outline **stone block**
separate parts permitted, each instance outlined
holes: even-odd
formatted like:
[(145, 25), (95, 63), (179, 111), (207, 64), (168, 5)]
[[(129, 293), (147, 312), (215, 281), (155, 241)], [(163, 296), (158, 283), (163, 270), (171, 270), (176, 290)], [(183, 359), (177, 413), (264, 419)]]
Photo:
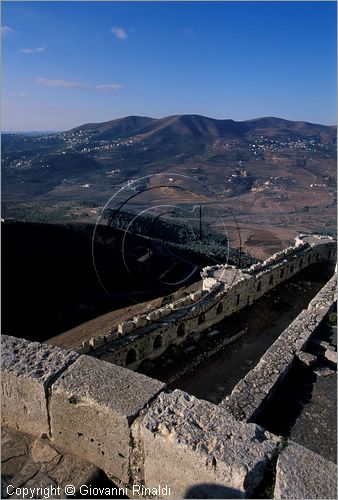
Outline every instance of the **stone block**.
[(103, 336), (99, 337), (94, 337), (89, 340), (89, 344), (94, 348), (97, 348), (105, 344), (105, 337)]
[(109, 343), (112, 342), (118, 338), (119, 336), (117, 331), (113, 331), (108, 333), (105, 335), (105, 343)]
[(147, 316), (147, 318), (149, 321), (153, 321), (156, 320), (160, 318), (160, 314), (159, 310), (153, 310), (155, 311), (151, 311)]
[(146, 316), (136, 316), (134, 317), (134, 321), (135, 323), (137, 328), (139, 328), (144, 327), (147, 323), (148, 321)]
[(327, 360), (334, 364), (337, 364), (337, 352), (334, 351), (329, 348), (325, 351), (325, 355), (324, 355)]
[(163, 307), (159, 309), (158, 308), (159, 316), (160, 318), (164, 317), (170, 314), (171, 314), (171, 310), (167, 307)]
[(82, 356), (65, 372), (53, 386), (50, 406), (52, 438), (56, 446), (84, 459), (94, 464), (105, 471), (109, 475), (114, 477), (125, 483), (129, 482), (130, 436), (130, 425), (142, 408), (164, 388), (164, 384), (160, 382), (118, 366), (87, 356)]
[(192, 301), (196, 301), (200, 299), (202, 297), (203, 293), (203, 291), (201, 290), (197, 290), (199, 291), (196, 291), (190, 294), (191, 299)]
[(277, 462), (274, 499), (332, 499), (337, 498), (337, 468), (336, 464), (326, 460), (319, 455), (293, 442), (289, 442), (287, 446), (281, 453)]
[(118, 333), (122, 334), (123, 335), (127, 334), (134, 330), (136, 326), (134, 322), (135, 321), (124, 321), (124, 322), (118, 325)]
[(142, 418), (138, 419), (134, 424), (135, 431), (141, 436), (144, 456), (144, 479), (147, 487), (152, 487), (169, 485), (171, 490), (169, 498), (187, 498), (193, 489), (199, 486), (210, 491), (210, 495), (202, 498), (213, 498), (215, 485), (224, 495), (226, 491), (232, 496), (221, 496), (217, 498), (246, 498), (261, 481), (267, 463), (279, 442), (278, 438), (256, 425), (238, 422), (229, 414), (215, 405), (195, 398), (179, 390), (169, 394), (162, 392)]
[(60, 348), (3, 335), (2, 340), (2, 382), (2, 421), (4, 425), (38, 437), (43, 433), (49, 434), (49, 428), (47, 412), (47, 402), (46, 395), (48, 386), (63, 370), (76, 360), (78, 356), (75, 352), (62, 350)]
[(79, 347), (76, 347), (76, 351), (79, 355), (88, 353), (91, 349), (91, 346), (84, 343), (81, 343), (83, 344)]
[(50, 447), (49, 441), (45, 438), (38, 438), (33, 444), (31, 451), (31, 457), (34, 462), (51, 462), (56, 456), (57, 458), (58, 453), (51, 445)]
[(304, 364), (304, 365), (308, 367), (312, 367), (316, 365), (318, 361), (316, 356), (309, 353), (303, 351), (299, 351), (297, 354), (297, 356), (300, 362)]

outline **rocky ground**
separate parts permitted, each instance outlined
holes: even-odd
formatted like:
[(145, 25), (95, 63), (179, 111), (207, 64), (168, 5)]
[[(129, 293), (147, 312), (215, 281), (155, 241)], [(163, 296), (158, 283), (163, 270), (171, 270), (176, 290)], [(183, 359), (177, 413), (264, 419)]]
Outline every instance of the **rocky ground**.
[[(113, 483), (95, 466), (74, 456), (66, 454), (54, 447), (46, 437), (35, 438), (26, 434), (2, 427), (1, 458), (1, 498), (24, 498), (23, 488), (29, 488), (26, 498), (48, 498), (48, 494), (54, 499), (75, 498), (90, 498), (86, 495), (79, 495), (81, 485), (89, 485), (93, 488), (98, 486), (102, 488), (106, 486), (114, 487)], [(66, 485), (73, 485), (74, 493), (70, 495), (70, 490), (65, 490)], [(129, 498), (126, 496), (120, 496), (117, 498)]]
[(64, 487), (69, 484), (73, 484), (77, 487), (82, 484), (86, 484), (93, 480), (98, 474), (98, 469), (94, 466), (79, 459), (73, 456), (65, 455), (60, 451), (56, 449), (49, 443), (47, 438), (41, 438), (35, 439), (28, 435), (2, 428), (2, 462), (1, 466), (2, 480), (2, 498), (20, 498), (20, 495), (12, 494), (15, 488), (53, 487), (54, 498), (64, 498)]

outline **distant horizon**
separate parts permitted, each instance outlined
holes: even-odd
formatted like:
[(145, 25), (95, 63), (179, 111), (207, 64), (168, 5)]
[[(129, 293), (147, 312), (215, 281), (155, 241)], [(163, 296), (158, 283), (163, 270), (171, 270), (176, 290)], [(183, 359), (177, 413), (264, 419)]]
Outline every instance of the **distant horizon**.
[(99, 123), (131, 115), (159, 117), (194, 113), (219, 119), (230, 116), (237, 121), (252, 119), (257, 116), (281, 116), (287, 120), (329, 125), (336, 122), (336, 35), (337, 31), (336, 2), (289, 1), (211, 2), (73, 2), (7, 1), (2, 3), (2, 128), (8, 131), (64, 131), (89, 122)]
[(88, 121), (71, 127), (67, 129), (34, 130), (3, 130), (1, 134), (48, 134), (61, 133), (66, 132), (74, 128), (77, 128), (89, 124), (93, 124), (106, 123), (111, 121), (124, 119), (132, 117), (136, 117), (150, 118), (159, 120), (173, 116), (200, 116), (204, 118), (208, 118), (214, 120), (221, 120), (219, 121), (231, 120), (235, 122), (243, 122), (255, 120), (266, 119), (278, 119), (287, 121), (305, 123), (309, 123), (315, 125), (331, 127), (337, 127), (337, 123), (333, 124), (327, 124), (321, 123), (311, 122), (307, 120), (291, 120), (278, 116), (259, 116), (242, 120), (235, 120), (232, 118), (215, 118), (211, 116), (205, 115), (201, 115), (197, 113), (192, 113), (186, 114), (172, 114), (164, 116), (157, 117), (144, 115), (129, 115), (110, 119), (112, 120), (96, 121)]

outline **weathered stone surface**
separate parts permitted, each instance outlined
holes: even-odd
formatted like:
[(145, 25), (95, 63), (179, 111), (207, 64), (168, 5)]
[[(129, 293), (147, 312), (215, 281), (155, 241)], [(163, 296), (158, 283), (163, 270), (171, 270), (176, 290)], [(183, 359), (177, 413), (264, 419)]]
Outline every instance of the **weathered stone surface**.
[(311, 367), (315, 366), (317, 363), (317, 357), (309, 353), (303, 351), (299, 351), (297, 354), (298, 359), (306, 366)]
[[(331, 307), (334, 296), (336, 277), (332, 277), (316, 296), (317, 304), (321, 304), (321, 308), (303, 310), (291, 324), (283, 331), (279, 337), (270, 347), (262, 357), (259, 362), (234, 388), (231, 394), (221, 402), (220, 406), (228, 411), (239, 420), (249, 420), (263, 406), (290, 368), (296, 356), (300, 356), (302, 361), (310, 362), (309, 354), (305, 353), (299, 354), (305, 347)], [(321, 369), (314, 371), (322, 376)]]
[(19, 456), (13, 457), (1, 463), (1, 476), (3, 477), (10, 478), (16, 475), (24, 466), (27, 461), (28, 457), (27, 455), (23, 455)]
[(4, 462), (12, 458), (22, 456), (28, 454), (29, 444), (29, 439), (26, 435), (19, 433), (15, 432), (11, 429), (2, 427), (1, 432), (1, 461)]
[(231, 498), (243, 498), (251, 492), (261, 480), (266, 464), (279, 442), (278, 438), (254, 424), (245, 424), (237, 421), (229, 414), (213, 404), (199, 400), (179, 390), (169, 394), (162, 392), (143, 417), (137, 420), (133, 426), (134, 432), (140, 435), (143, 443), (145, 484), (150, 488), (159, 485), (171, 485), (170, 498), (186, 498), (187, 491), (198, 484), (216, 485), (232, 492)]
[(326, 377), (334, 375), (336, 372), (325, 366), (321, 367), (320, 367), (314, 370), (314, 373), (321, 377)]
[(97, 348), (105, 344), (105, 337), (103, 336), (99, 337), (90, 338), (89, 343), (93, 348)]
[(287, 446), (281, 453), (277, 462), (274, 499), (333, 499), (337, 497), (337, 466), (332, 462), (327, 461), (322, 457), (303, 447), (293, 442), (289, 442)]
[[(173, 294), (162, 301), (165, 306), (150, 312), (145, 311), (144, 315), (148, 314), (148, 319), (146, 326), (140, 319), (143, 315), (134, 317), (133, 321), (127, 320), (119, 325), (119, 338), (125, 338), (127, 342), (132, 340), (133, 348), (137, 355), (137, 359), (128, 366), (133, 369), (137, 369), (144, 360), (158, 358), (169, 345), (178, 345), (183, 342), (185, 337), (201, 333), (221, 320), (246, 306), (262, 296), (277, 285), (285, 281), (315, 261), (317, 257), (312, 249), (319, 247), (320, 261), (333, 261), (330, 257), (334, 243), (328, 239), (321, 241), (315, 239), (312, 245), (304, 241), (272, 256), (263, 263), (257, 264), (244, 271), (228, 265), (209, 266), (203, 269), (201, 275), (203, 282), (202, 290), (186, 295), (182, 292)], [(126, 345), (117, 340), (111, 342), (109, 346), (102, 346), (97, 349), (96, 356), (122, 366), (126, 366)], [(330, 280), (329, 285), (316, 299), (309, 309), (313, 312), (324, 314), (330, 309), (334, 295), (334, 281)], [(163, 349), (154, 349), (149, 332), (162, 334)], [(293, 348), (297, 352), (307, 336), (308, 329), (305, 325), (298, 342), (294, 341)], [(184, 335), (175, 335), (174, 326), (184, 326)], [(206, 320), (199, 324), (197, 318), (204, 311)], [(308, 284), (303, 281), (301, 285), (291, 284), (300, 290)], [(293, 332), (289, 330), (288, 334), (295, 340)], [(217, 310), (221, 301), (223, 305), (221, 311)], [(157, 324), (159, 318), (163, 319)]]
[(40, 470), (40, 465), (31, 461), (27, 461), (23, 468), (19, 470), (19, 472), (13, 477), (11, 482), (15, 488), (21, 487), (37, 474)]
[(334, 364), (337, 364), (337, 352), (334, 351), (330, 349), (328, 349), (325, 351), (325, 355), (324, 355), (327, 360)]
[(38, 436), (49, 431), (46, 400), (46, 390), (50, 382), (63, 370), (77, 358), (77, 353), (54, 347), (9, 336), (3, 334), (2, 339), (2, 422), (7, 426)]
[[(36, 475), (27, 481), (24, 486), (30, 492), (34, 491), (34, 496), (30, 498), (42, 499), (46, 498), (45, 491), (53, 492), (52, 497), (54, 499), (60, 499), (65, 497), (61, 495), (61, 488), (60, 490), (60, 494), (58, 494), (57, 484), (46, 474), (39, 471)], [(28, 494), (23, 491), (22, 494), (10, 496), (10, 498), (17, 499), (26, 499)]]
[(68, 484), (72, 484), (76, 489), (78, 491), (81, 485), (90, 483), (98, 474), (98, 468), (95, 466), (76, 457), (69, 455), (65, 455), (57, 466), (47, 474), (58, 484), (63, 488)]
[(134, 321), (124, 321), (124, 322), (118, 325), (118, 333), (119, 333), (123, 335), (129, 333), (133, 330), (134, 330), (136, 326)]
[(83, 355), (63, 374), (53, 386), (50, 408), (51, 412), (51, 423), (53, 442), (58, 446), (77, 456), (80, 456), (114, 476), (127, 483), (129, 479), (128, 471), (130, 447), (130, 424), (143, 407), (164, 388), (164, 384), (121, 367)]
[[(61, 455), (59, 451), (55, 449), (46, 438), (43, 439), (39, 438), (35, 440), (33, 437), (10, 429), (2, 429), (2, 465), (1, 469), (2, 481), (2, 494), (1, 498), (8, 498), (7, 486), (12, 485), (17, 488), (34, 488), (37, 492), (37, 488), (55, 486), (60, 487), (59, 491), (59, 495), (55, 495), (53, 490), (52, 498), (67, 498), (64, 489), (67, 484), (73, 484), (77, 492), (82, 484), (87, 484), (93, 480), (98, 473), (98, 468), (91, 464), (71, 455)], [(10, 498), (21, 498), (14, 494)], [(9, 493), (13, 493), (13, 488), (11, 488)]]
[(29, 457), (29, 453), (31, 440), (27, 435), (13, 431), (12, 429), (6, 428), (1, 428), (1, 477), (7, 481), (13, 477), (21, 471), (25, 465)]
[(34, 462), (51, 462), (54, 458), (58, 456), (59, 454), (49, 443), (48, 439), (38, 438), (34, 443), (31, 450), (31, 456)]
[(119, 336), (117, 331), (113, 331), (105, 335), (105, 342), (108, 343), (113, 341), (117, 339)]
[(51, 461), (47, 462), (37, 462), (40, 464), (41, 468), (40, 471), (49, 474), (56, 468), (63, 458), (63, 456), (62, 455), (58, 453)]

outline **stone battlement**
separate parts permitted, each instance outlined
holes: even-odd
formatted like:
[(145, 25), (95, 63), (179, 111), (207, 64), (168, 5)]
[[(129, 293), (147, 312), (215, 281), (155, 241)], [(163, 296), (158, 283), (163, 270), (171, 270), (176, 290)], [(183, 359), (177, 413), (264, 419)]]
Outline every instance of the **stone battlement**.
[[(178, 309), (170, 307), (170, 314), (150, 318), (139, 330), (142, 334), (118, 332), (112, 332), (111, 344), (103, 344), (94, 351), (94, 356), (3, 335), (2, 342), (2, 423), (4, 427), (28, 434), (36, 438), (45, 437), (62, 453), (76, 457), (104, 471), (115, 483), (132, 491), (134, 485), (146, 488), (169, 487), (167, 498), (251, 498), (270, 469), (275, 471), (274, 498), (336, 498), (336, 465), (290, 440), (283, 439), (250, 421), (272, 395), (335, 303), (335, 277), (331, 278), (296, 319), (286, 328), (257, 364), (235, 387), (231, 395), (218, 406), (178, 390), (170, 391), (163, 383), (119, 365), (124, 363), (134, 369), (143, 356), (149, 355), (149, 344), (154, 352), (164, 352), (168, 339), (174, 342), (208, 326), (237, 310), (311, 263), (334, 261), (336, 254), (335, 241), (327, 239), (314, 240), (301, 245), (285, 259), (277, 258), (254, 272), (240, 271), (232, 286), (219, 279), (212, 292), (198, 294), (198, 301)], [(224, 270), (219, 267), (207, 271), (218, 273)]]
[(321, 262), (336, 262), (336, 242), (330, 237), (321, 237), (313, 235), (298, 237), (295, 245), (275, 254), (264, 262), (246, 269), (238, 269), (232, 266), (222, 265), (205, 267), (201, 274), (203, 282), (203, 289), (180, 298), (150, 313), (138, 316), (119, 325), (116, 331), (110, 332), (103, 337), (94, 337), (89, 341), (84, 342), (78, 350), (81, 354), (88, 353), (110, 362), (136, 370), (141, 362), (147, 359), (154, 359), (163, 354), (170, 345), (178, 345), (185, 341), (190, 334), (198, 334), (248, 305), (310, 265)]

